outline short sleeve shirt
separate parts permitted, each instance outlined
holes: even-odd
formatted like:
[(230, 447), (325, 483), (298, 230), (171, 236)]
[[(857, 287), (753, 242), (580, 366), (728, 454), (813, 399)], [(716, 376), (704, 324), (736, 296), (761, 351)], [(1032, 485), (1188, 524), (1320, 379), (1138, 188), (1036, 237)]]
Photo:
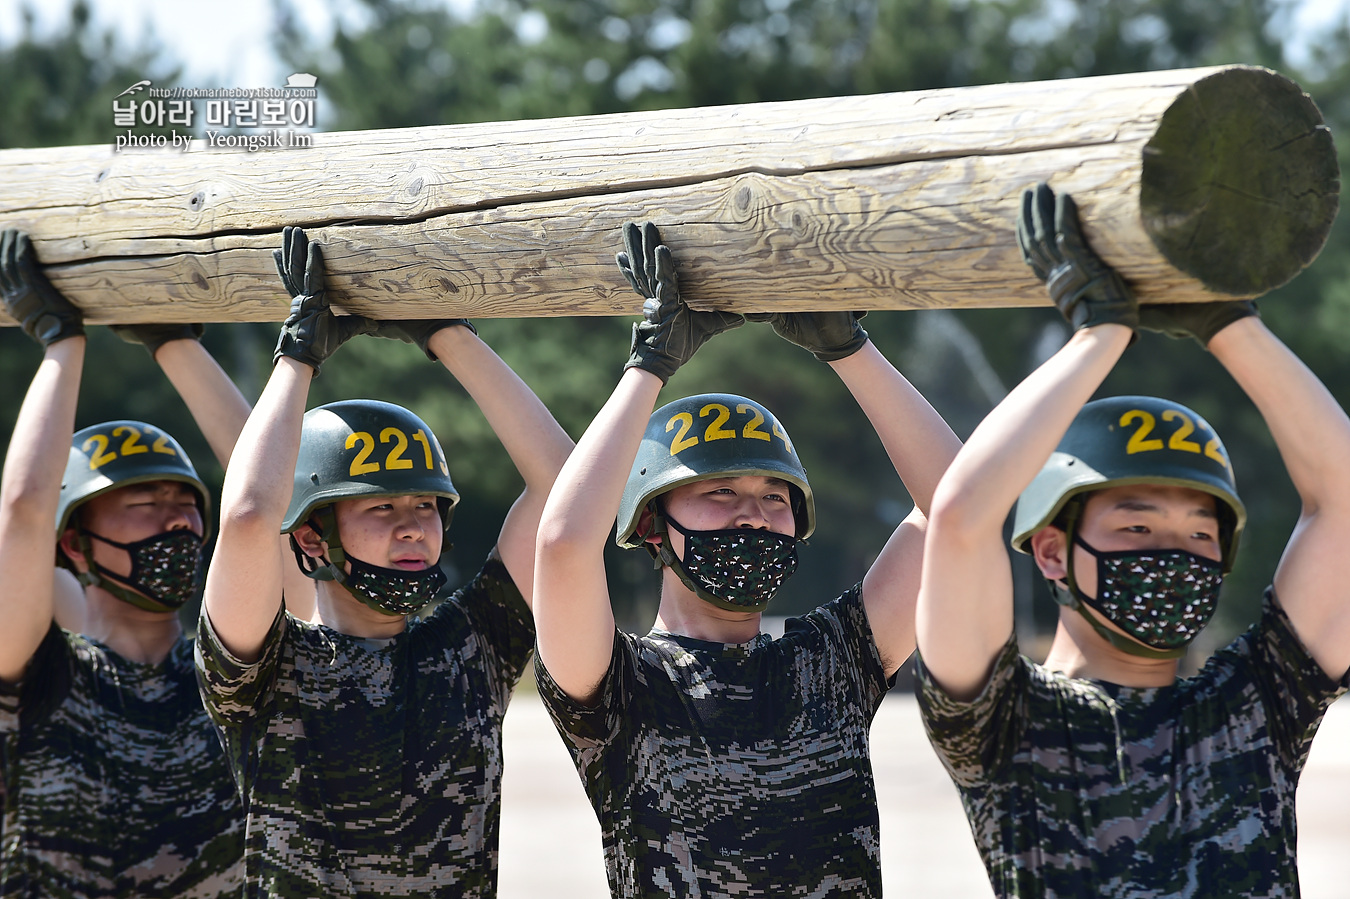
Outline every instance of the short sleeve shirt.
[(601, 826), (610, 888), (615, 896), (670, 897), (880, 897), (879, 820), (869, 752), (869, 726), (889, 685), (862, 606), (860, 587), (799, 619), (789, 619), (784, 636), (775, 640), (764, 634), (745, 644), (712, 643), (655, 630), (643, 637), (616, 632), (612, 658), (596, 708), (581, 707), (563, 693), (536, 659), (540, 692), (573, 758)]
[(1312, 740), (1326, 707), (1346, 689), (1350, 675), (1338, 682), (1327, 676), (1299, 642), (1272, 592), (1267, 592), (1260, 622), (1212, 657), (1199, 674), (1160, 688), (1134, 688), (1064, 676), (1021, 657), (1013, 640), (1002, 649), (983, 693), (968, 704), (947, 698), (919, 662), (917, 691), (923, 720), (934, 748), (956, 784), (995, 892), (1001, 897), (1297, 897), (1295, 789)]
[(502, 759), (501, 723), (512, 690), (527, 665), (535, 634), (529, 610), (502, 563), (492, 556), (474, 579), (423, 620), (411, 619), (405, 632), (389, 639), (362, 639), (279, 614), (256, 663), (243, 664), (221, 645), (204, 613), (198, 639), (198, 667), (203, 695), (225, 743), (227, 757), (245, 801), (247, 896), (495, 896)]
[(0, 763), (5, 785), (0, 894), (9, 897), (238, 897), (243, 881), (243, 816), (216, 732), (201, 705), (194, 674), (192, 642), (180, 638), (163, 662), (152, 665), (130, 661), (101, 644), (52, 626), (19, 684), (0, 684)]

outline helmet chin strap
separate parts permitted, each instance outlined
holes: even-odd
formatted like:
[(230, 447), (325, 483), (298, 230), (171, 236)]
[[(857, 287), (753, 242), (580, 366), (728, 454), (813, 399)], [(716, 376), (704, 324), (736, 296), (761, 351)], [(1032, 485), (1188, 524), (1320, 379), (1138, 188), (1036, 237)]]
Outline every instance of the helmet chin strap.
[(1075, 543), (1075, 535), (1083, 504), (1077, 503), (1069, 513), (1065, 526), (1066, 541), (1066, 562), (1065, 567), (1067, 587), (1061, 586), (1056, 580), (1046, 579), (1052, 596), (1056, 603), (1079, 613), (1088, 623), (1096, 633), (1118, 650), (1137, 657), (1154, 660), (1172, 660), (1184, 656), (1187, 650), (1186, 646), (1168, 650), (1156, 649), (1110, 629), (1094, 616), (1080, 597), (1082, 592), (1076, 581), (1073, 562)]

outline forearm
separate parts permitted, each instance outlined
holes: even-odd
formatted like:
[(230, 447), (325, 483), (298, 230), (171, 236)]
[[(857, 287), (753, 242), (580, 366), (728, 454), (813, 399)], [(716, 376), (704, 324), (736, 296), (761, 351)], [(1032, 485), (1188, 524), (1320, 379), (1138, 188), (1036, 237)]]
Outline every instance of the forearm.
[(919, 510), (926, 515), (936, 486), (960, 447), (960, 442), (945, 421), (907, 380), (869, 340), (857, 353), (829, 364), (849, 389), (878, 435), (894, 467)]
[(199, 341), (192, 339), (170, 340), (160, 346), (154, 357), (184, 402), (222, 467), (227, 467), (237, 440), (250, 413), (250, 405), (234, 383)]
[(1128, 345), (1132, 331), (1119, 325), (1105, 325), (1076, 331), (1063, 348), (1021, 382), (977, 427), (947, 470), (937, 494), (948, 510), (948, 527), (958, 523), (971, 531), (1001, 530), (1009, 509), (1049, 458), (1076, 415), (1101, 384)]
[(52, 617), (54, 528), (63, 474), (69, 451), (85, 349), (85, 337), (72, 337), (49, 346), (20, 408), (6, 457), (0, 488), (0, 571), (6, 572), (0, 594), (4, 637), (0, 641), (0, 679), (12, 682), (18, 679), (49, 627)]
[(662, 386), (659, 377), (637, 368), (628, 368), (624, 373), (617, 387), (590, 425), (562, 467), (546, 505), (541, 531), (547, 526), (554, 539), (567, 541), (575, 545), (601, 548), (610, 534), (626, 482), (657, 396)]
[(1350, 455), (1350, 421), (1337, 401), (1312, 371), (1256, 317), (1251, 317), (1236, 322), (1216, 334), (1208, 347), (1252, 400), (1266, 421), (1306, 512), (1328, 502), (1350, 504), (1350, 469), (1344, 462)]
[(284, 561), (278, 538), (291, 492), (305, 406), (313, 369), (292, 359), (279, 359), (258, 403), (243, 429), (223, 486), (219, 536), (207, 579), (204, 602), (210, 619), (225, 647), (246, 662), (255, 659), (283, 597)]
[(469, 329), (464, 327), (446, 327), (434, 333), (427, 345), (475, 401), (525, 481), (526, 489), (546, 494), (573, 447), (573, 442), (532, 390), (491, 348)]

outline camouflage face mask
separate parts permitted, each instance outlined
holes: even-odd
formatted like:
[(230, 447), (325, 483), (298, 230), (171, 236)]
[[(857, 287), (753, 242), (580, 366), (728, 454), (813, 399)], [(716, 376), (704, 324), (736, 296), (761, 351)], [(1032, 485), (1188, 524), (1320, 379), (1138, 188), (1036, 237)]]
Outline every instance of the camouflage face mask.
[[(114, 583), (102, 585), (120, 599), (150, 611), (173, 611), (183, 606), (199, 589), (203, 575), (201, 562), (202, 536), (188, 530), (169, 531), (142, 540), (129, 543), (119, 543), (82, 528), (80, 534), (126, 551), (131, 559), (130, 571), (126, 576), (118, 575), (92, 561), (92, 554), (87, 554), (92, 570), (103, 579)], [(112, 585), (119, 585), (125, 589), (117, 589)]]
[(1215, 611), (1223, 574), (1221, 563), (1181, 550), (1163, 550), (1100, 552), (1075, 535), (1075, 542), (1097, 559), (1097, 598), (1089, 598), (1074, 586), (1079, 599), (1131, 636), (1153, 649), (1168, 650), (1178, 649), (1190, 643), (1208, 623)]
[(380, 567), (362, 561), (347, 553), (346, 558), (351, 568), (343, 582), (361, 602), (383, 614), (405, 616), (414, 613), (434, 599), (446, 582), (446, 576), (437, 563), (417, 572)]
[(759, 529), (741, 528), (712, 531), (689, 531), (666, 515), (666, 522), (685, 537), (684, 559), (680, 561), (665, 542), (661, 547), (661, 558), (673, 569), (683, 582), (701, 598), (721, 608), (733, 611), (762, 612), (784, 582), (797, 568), (796, 537)]

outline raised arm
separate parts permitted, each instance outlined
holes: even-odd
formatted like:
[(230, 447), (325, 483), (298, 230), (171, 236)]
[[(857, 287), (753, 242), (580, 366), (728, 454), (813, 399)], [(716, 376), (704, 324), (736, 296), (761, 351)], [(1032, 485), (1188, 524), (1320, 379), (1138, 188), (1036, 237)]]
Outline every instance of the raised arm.
[(433, 360), (439, 360), (469, 393), (483, 413), (524, 480), (526, 486), (508, 513), (497, 542), (501, 557), (527, 604), (533, 604), (535, 541), (542, 508), (557, 475), (574, 444), (527, 384), (479, 337), (476, 330), (467, 320), (382, 322), (377, 333), (383, 336), (397, 337), (418, 344)]
[(27, 235), (11, 230), (0, 233), (0, 291), (7, 313), (44, 347), (44, 356), (24, 398), (9, 444), (0, 483), (0, 595), (0, 679), (12, 683), (21, 678), (28, 663), (50, 627), (53, 615), (55, 531), (60, 488), (74, 430), (75, 413), (86, 344), (80, 312), (52, 287), (41, 270)]
[(912, 513), (896, 528), (863, 580), (863, 603), (887, 675), (894, 673), (914, 649), (914, 616), (929, 506), (936, 486), (961, 444), (943, 419), (895, 367), (876, 348), (859, 322), (860, 315), (849, 312), (823, 313), (782, 313), (750, 318), (769, 321), (780, 336), (812, 353), (817, 359), (830, 365), (852, 394), (875, 429), (895, 469), (916, 504)]
[(317, 241), (308, 241), (302, 229), (287, 227), (284, 232), (285, 251), (274, 253), (283, 282), (293, 298), (289, 315), (282, 327), (274, 357), (274, 371), (243, 428), (226, 472), (222, 493), (219, 536), (206, 581), (203, 605), (223, 645), (244, 662), (256, 659), (281, 603), (285, 571), (292, 566), (279, 548), (278, 537), (290, 496), (309, 384), (326, 358), (351, 336), (371, 329), (368, 321), (355, 316), (339, 317), (331, 313), (324, 289), (322, 251)]
[(1002, 527), (1010, 508), (1051, 455), (1081, 407), (1089, 400), (1131, 341), (1139, 309), (1123, 282), (1095, 256), (1079, 234), (1076, 210), (1067, 194), (1057, 198), (1046, 185), (1025, 193), (1017, 231), (1024, 257), (1047, 286), (1056, 304), (1076, 330), (1066, 346), (1020, 383), (980, 424), (956, 456), (933, 494), (916, 615), (916, 639), (925, 667), (940, 686), (956, 699), (972, 698), (983, 688), (997, 654), (1013, 628), (1012, 578)]
[(1345, 550), (1350, 537), (1350, 419), (1321, 382), (1257, 317), (1246, 317), (1215, 334), (1208, 347), (1258, 407), (1272, 433), (1302, 505), (1299, 518), (1276, 571), (1273, 587), (1302, 642), (1327, 674), (1339, 679), (1350, 667), (1350, 559)]
[(113, 325), (111, 329), (127, 342), (142, 345), (161, 368), (179, 394), (223, 469), (227, 467), (236, 442), (250, 413), (250, 406), (235, 384), (201, 343), (202, 326), (186, 324)]
[(610, 662), (615, 631), (604, 565), (604, 546), (613, 529), (624, 486), (661, 386), (709, 337), (743, 323), (739, 315), (691, 310), (679, 297), (673, 259), (651, 223), (640, 229), (630, 223), (624, 228), (625, 251), (618, 256), (619, 267), (636, 291), (646, 298), (643, 322), (635, 327), (630, 357), (617, 387), (564, 464), (543, 510), (537, 540), (534, 595), (539, 658), (560, 688), (578, 702), (592, 703)]

